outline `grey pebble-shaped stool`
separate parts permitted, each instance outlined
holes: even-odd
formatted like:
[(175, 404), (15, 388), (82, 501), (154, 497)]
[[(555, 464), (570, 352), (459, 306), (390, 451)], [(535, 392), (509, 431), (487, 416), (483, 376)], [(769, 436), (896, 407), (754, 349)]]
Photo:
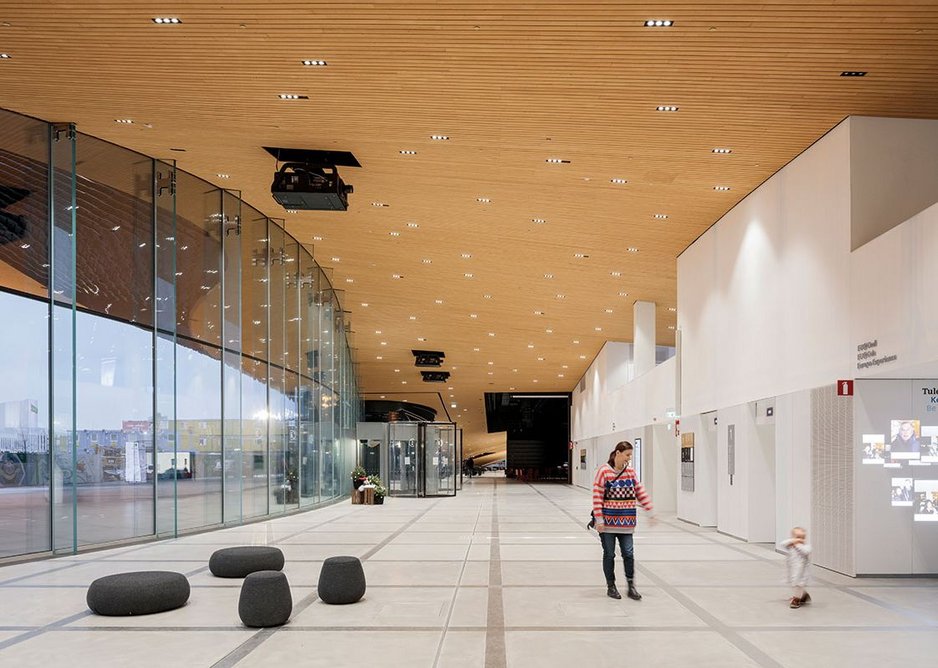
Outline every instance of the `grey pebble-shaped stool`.
[(107, 616), (127, 616), (152, 614), (172, 610), (185, 605), (190, 595), (190, 584), (182, 573), (163, 571), (138, 571), (105, 576), (94, 580), (87, 591), (86, 600), (88, 606), (95, 614)]
[(241, 589), (238, 610), (242, 622), (248, 627), (263, 628), (279, 626), (287, 622), (292, 612), (292, 598), (288, 581), (285, 574), (279, 571), (268, 570), (251, 573), (245, 578)]
[(365, 593), (366, 589), (365, 577), (361, 562), (357, 557), (349, 556), (328, 557), (323, 564), (320, 574), (317, 591), (319, 599), (328, 604), (350, 604), (359, 601)]
[(219, 549), (210, 556), (209, 567), (212, 574), (217, 577), (228, 578), (243, 578), (251, 573), (259, 571), (280, 571), (284, 565), (284, 557), (282, 552), (279, 548), (268, 546), (241, 546)]

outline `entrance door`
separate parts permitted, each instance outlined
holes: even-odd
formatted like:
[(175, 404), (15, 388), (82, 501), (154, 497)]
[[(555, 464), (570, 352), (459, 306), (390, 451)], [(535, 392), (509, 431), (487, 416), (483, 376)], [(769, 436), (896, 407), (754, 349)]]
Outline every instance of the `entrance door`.
[(396, 496), (418, 496), (417, 482), (421, 463), (418, 454), (418, 423), (389, 423), (389, 464), (388, 487), (390, 494)]

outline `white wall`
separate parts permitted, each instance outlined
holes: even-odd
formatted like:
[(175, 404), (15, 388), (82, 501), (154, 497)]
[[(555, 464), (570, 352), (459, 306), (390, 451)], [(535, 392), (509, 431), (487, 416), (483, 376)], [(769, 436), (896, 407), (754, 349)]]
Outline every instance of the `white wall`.
[(738, 204), (678, 258), (678, 326), (682, 333), (682, 414), (693, 414), (826, 384), (851, 371), (849, 332), (844, 326), (849, 317), (850, 192), (849, 171), (849, 121), (843, 122)]
[(802, 391), (777, 397), (775, 405), (776, 429), (776, 477), (775, 482), (776, 500), (775, 541), (777, 546), (789, 536), (790, 528), (801, 525), (811, 537), (811, 474), (810, 470), (811, 452), (811, 390)]
[[(938, 205), (933, 205), (901, 225), (890, 230), (854, 252), (852, 257), (851, 352), (854, 356), (853, 370), (843, 378), (883, 377), (938, 377), (938, 293), (935, 289), (934, 267), (938, 256)], [(878, 340), (877, 354), (881, 357), (897, 355), (896, 361), (864, 369), (857, 369), (856, 348), (863, 342)]]

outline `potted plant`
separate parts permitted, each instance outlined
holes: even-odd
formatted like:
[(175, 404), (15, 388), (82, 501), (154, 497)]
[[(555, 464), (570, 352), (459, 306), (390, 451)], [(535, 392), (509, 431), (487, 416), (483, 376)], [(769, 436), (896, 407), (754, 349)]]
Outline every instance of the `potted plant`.
[(357, 491), (360, 486), (365, 483), (368, 477), (366, 470), (362, 466), (358, 465), (352, 470), (351, 475), (353, 491)]
[(372, 475), (367, 478), (368, 483), (372, 484), (375, 489), (375, 493), (374, 502), (376, 505), (380, 505), (384, 503), (384, 499), (387, 494), (387, 489), (383, 484), (379, 476), (375, 475)]

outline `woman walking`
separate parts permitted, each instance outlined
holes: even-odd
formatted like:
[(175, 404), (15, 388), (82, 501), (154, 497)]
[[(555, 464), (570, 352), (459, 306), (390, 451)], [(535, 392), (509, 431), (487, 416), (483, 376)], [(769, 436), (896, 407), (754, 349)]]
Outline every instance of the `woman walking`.
[(611, 453), (607, 463), (600, 467), (595, 476), (593, 486), (593, 512), (596, 528), (599, 533), (603, 549), (603, 569), (607, 585), (607, 596), (616, 599), (622, 599), (615, 582), (615, 547), (617, 540), (623, 558), (628, 588), (627, 596), (634, 600), (641, 600), (641, 596), (634, 585), (634, 556), (633, 533), (637, 525), (636, 501), (647, 511), (653, 511), (653, 506), (649, 496), (630, 465), (633, 452), (633, 444), (622, 440)]

